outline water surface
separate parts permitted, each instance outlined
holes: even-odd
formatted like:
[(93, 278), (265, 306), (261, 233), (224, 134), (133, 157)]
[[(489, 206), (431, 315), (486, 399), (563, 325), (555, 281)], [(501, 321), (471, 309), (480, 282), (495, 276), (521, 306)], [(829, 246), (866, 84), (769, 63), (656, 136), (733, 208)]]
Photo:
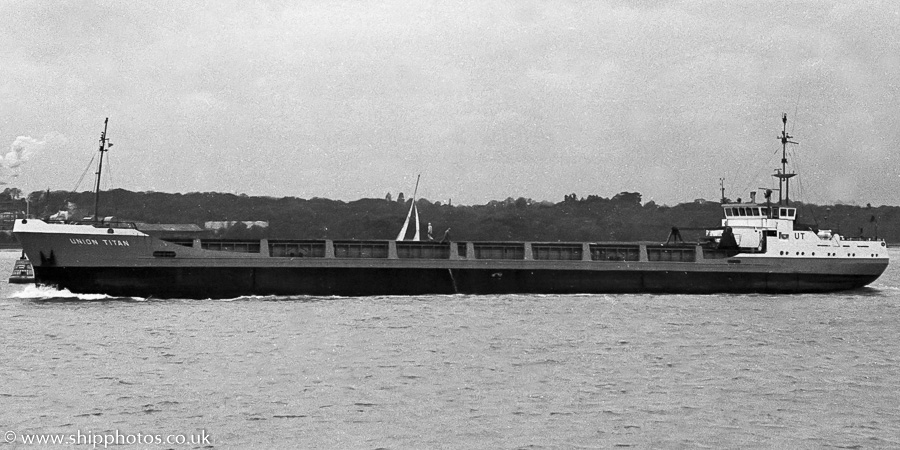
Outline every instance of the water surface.
[(5, 283), (18, 252), (0, 252), (0, 318), (3, 346), (0, 361), (0, 432), (33, 433), (119, 433), (186, 434), (206, 430), (213, 445), (169, 446), (173, 448), (583, 448), (900, 448), (900, 271), (895, 264), (868, 289), (824, 295), (692, 295), (440, 296), (349, 298), (293, 297), (258, 297), (227, 300), (164, 300), (87, 296)]

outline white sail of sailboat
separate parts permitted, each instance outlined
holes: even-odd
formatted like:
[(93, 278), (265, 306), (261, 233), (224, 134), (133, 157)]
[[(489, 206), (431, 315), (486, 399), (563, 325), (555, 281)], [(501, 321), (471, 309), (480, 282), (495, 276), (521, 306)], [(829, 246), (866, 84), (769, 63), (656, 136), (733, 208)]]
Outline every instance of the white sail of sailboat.
[(416, 226), (416, 230), (415, 235), (413, 241), (419, 241), (420, 239), (419, 219), (418, 212), (416, 206), (416, 197), (420, 176), (418, 174), (413, 196), (411, 206), (404, 223), (395, 241), (400, 241), (404, 240), (406, 235), (410, 219), (415, 210)]
[(410, 219), (412, 213), (415, 207), (415, 202), (413, 201), (405, 221), (396, 239), (398, 241), (404, 240), (406, 234)]
[[(414, 238), (412, 239), (415, 241), (420, 241), (420, 229), (419, 216), (417, 208), (413, 208), (415, 209), (415, 225), (416, 225)], [(415, 198), (414, 200), (413, 199), (415, 205)]]

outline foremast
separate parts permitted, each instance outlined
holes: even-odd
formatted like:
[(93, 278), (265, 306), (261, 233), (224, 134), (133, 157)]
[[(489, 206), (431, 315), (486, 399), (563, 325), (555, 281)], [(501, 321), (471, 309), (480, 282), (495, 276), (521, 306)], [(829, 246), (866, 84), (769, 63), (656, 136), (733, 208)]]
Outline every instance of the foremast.
[(100, 189), (104, 153), (107, 152), (112, 145), (107, 137), (108, 117), (104, 120), (104, 129), (99, 139), (99, 149), (100, 157), (96, 174), (95, 195), (95, 205), (93, 217), (93, 221), (99, 221), (100, 219), (99, 213)]

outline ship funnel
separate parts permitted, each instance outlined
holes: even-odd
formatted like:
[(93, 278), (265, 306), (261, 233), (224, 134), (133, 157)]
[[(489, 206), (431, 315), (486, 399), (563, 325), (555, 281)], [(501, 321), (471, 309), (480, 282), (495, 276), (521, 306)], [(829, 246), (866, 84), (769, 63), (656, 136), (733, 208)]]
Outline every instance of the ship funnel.
[(750, 203), (756, 203), (756, 192), (751, 192), (750, 195)]

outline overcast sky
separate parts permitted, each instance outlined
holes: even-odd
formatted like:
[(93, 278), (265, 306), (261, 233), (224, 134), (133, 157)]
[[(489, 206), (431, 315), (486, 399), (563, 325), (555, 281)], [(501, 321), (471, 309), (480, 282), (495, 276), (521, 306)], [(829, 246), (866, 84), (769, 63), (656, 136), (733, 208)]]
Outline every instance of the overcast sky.
[(611, 196), (622, 191), (640, 191), (645, 201), (670, 204), (719, 196), (719, 178), (724, 178), (728, 197), (747, 197), (748, 190), (772, 184), (774, 169), (780, 166), (781, 113), (789, 114), (788, 129), (799, 143), (788, 156), (801, 174), (794, 197), (817, 203), (900, 204), (900, 2), (766, 1), (374, 1), (24, 1), (0, 2), (0, 144), (4, 145), (2, 181), (28, 192), (41, 189), (90, 190), (93, 169), (78, 183), (95, 152), (105, 116), (110, 118), (110, 177), (103, 185), (138, 191), (188, 192), (213, 191), (275, 196), (322, 197), (346, 200), (412, 193), (417, 173), (422, 175), (419, 197), (468, 205), (516, 196), (558, 202), (567, 194)]

